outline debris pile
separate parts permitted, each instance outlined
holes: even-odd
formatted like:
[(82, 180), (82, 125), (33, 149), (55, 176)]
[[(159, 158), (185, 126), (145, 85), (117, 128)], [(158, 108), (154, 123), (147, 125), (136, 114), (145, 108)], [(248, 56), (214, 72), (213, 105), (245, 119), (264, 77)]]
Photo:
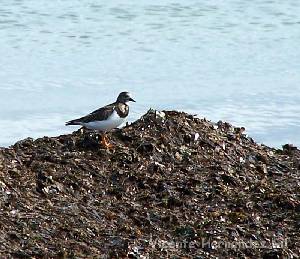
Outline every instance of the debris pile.
[(107, 150), (102, 147), (97, 133), (81, 129), (71, 134), (54, 137), (45, 137), (35, 140), (29, 138), (18, 142), (9, 148), (0, 148), (0, 257), (23, 258), (59, 257), (72, 258), (96, 257), (101, 258), (217, 258), (270, 258), (295, 257), (300, 254), (300, 239), (299, 235), (300, 221), (300, 151), (291, 145), (286, 145), (280, 150), (257, 144), (244, 133), (245, 128), (237, 128), (225, 122), (213, 123), (182, 112), (170, 111), (161, 112), (149, 110), (140, 120), (108, 134), (115, 148)]

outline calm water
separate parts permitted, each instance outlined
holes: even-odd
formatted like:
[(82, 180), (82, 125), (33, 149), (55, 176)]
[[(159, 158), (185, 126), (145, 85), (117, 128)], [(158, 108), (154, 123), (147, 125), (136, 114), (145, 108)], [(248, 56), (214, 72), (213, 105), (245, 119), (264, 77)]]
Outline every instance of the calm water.
[(138, 102), (131, 107), (130, 121), (137, 119), (150, 107), (158, 109), (177, 109), (187, 111), (215, 121), (226, 120), (238, 126), (245, 126), (248, 134), (260, 142), (276, 147), (288, 142), (300, 146), (300, 0), (281, 1), (263, 0), (194, 1), (190, 0), (161, 1), (154, 4), (147, 0), (129, 1), (70, 1), (2, 0), (0, 10), (0, 93), (1, 99), (0, 122), (0, 146), (7, 146), (27, 136), (36, 137), (47, 135), (54, 136), (76, 129), (64, 126), (65, 121), (85, 114), (107, 103), (112, 102), (120, 91), (129, 89)]

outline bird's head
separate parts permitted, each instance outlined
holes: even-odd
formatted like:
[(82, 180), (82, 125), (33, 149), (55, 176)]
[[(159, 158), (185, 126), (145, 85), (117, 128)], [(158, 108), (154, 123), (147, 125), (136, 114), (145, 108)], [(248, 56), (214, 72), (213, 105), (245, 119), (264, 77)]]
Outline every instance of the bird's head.
[(117, 100), (117, 102), (124, 103), (131, 102), (129, 101), (135, 102), (135, 100), (131, 98), (130, 94), (128, 93), (130, 92), (121, 92), (118, 97)]

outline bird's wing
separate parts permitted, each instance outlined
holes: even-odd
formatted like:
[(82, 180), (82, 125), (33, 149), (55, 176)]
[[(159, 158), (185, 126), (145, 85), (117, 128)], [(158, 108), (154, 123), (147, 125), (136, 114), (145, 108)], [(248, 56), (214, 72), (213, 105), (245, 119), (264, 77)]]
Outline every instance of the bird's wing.
[(117, 103), (113, 103), (109, 104), (96, 110), (92, 112), (88, 115), (87, 116), (94, 114), (100, 114), (105, 113), (109, 111), (110, 111), (115, 108), (116, 104)]
[(87, 123), (93, 121), (100, 121), (105, 120), (111, 115), (113, 110), (115, 107), (115, 103), (114, 103), (107, 105), (98, 109), (83, 117), (67, 122), (66, 125), (77, 125), (83, 123)]

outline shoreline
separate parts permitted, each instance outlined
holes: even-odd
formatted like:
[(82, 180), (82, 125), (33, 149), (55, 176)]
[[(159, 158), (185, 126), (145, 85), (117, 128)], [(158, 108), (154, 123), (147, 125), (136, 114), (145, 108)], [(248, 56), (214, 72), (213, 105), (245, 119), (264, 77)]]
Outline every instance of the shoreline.
[[(232, 125), (242, 125), (246, 127), (248, 135), (255, 139), (257, 143), (263, 145), (276, 149), (282, 149), (282, 146), (288, 144), (286, 143), (299, 147), (300, 145), (300, 139), (290, 134), (284, 126), (278, 136), (278, 132), (274, 132), (271, 124), (264, 129), (254, 127), (252, 124), (250, 128), (247, 122), (239, 123), (237, 121), (223, 120), (220, 121), (226, 122)], [(17, 134), (17, 132), (13, 132), (13, 137), (4, 134), (7, 138), (4, 140), (0, 138), (0, 148), (8, 148), (14, 145), (19, 141), (29, 138), (33, 139), (37, 139), (45, 137), (56, 137), (60, 135), (65, 135), (70, 134), (77, 128), (72, 128), (64, 126), (65, 120), (71, 116), (65, 116), (64, 121), (63, 119), (52, 121), (53, 125), (61, 125), (50, 130), (46, 130), (46, 128), (37, 128), (36, 130), (33, 128), (31, 133), (27, 130), (25, 134), (21, 134)], [(219, 118), (210, 119), (212, 118), (207, 116), (202, 113), (199, 117), (196, 115), (197, 118), (202, 119), (206, 118), (213, 123), (216, 124)], [(130, 118), (130, 123), (134, 122), (134, 121), (139, 119), (139, 116), (135, 115), (135, 116)], [(297, 126), (290, 126), (290, 129), (297, 133)], [(185, 112), (180, 110), (177, 112)], [(46, 126), (49, 122), (45, 122)], [(15, 136), (19, 135), (19, 139)], [(141, 115), (141, 112), (137, 113)], [(193, 112), (188, 114), (194, 114)], [(272, 136), (275, 134), (276, 137)]]

